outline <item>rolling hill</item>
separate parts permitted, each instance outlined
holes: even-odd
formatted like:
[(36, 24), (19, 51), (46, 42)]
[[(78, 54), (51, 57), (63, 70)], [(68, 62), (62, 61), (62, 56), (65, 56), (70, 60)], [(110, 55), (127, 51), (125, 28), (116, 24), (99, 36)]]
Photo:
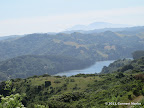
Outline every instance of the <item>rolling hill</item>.
[(53, 35), (47, 34), (29, 34), (25, 36), (20, 38), (7, 41), (0, 41), (0, 61), (4, 60), (19, 56), (26, 55), (59, 55), (66, 56), (75, 57), (79, 59), (88, 59), (97, 61), (100, 60), (116, 59), (123, 58), (131, 57), (131, 53), (137, 50), (143, 50), (144, 48), (144, 40), (138, 36), (136, 35), (126, 35), (115, 32), (107, 31), (106, 32), (90, 34), (74, 33), (69, 34), (61, 33)]
[[(42, 74), (47, 73), (51, 75), (56, 73), (74, 69), (86, 68), (92, 64), (96, 61), (107, 60), (114, 60), (122, 58), (132, 58), (131, 53), (137, 50), (144, 50), (144, 41), (143, 37), (142, 32), (143, 29), (134, 28), (131, 30), (135, 30), (135, 34), (130, 33), (132, 32), (130, 29), (129, 33), (126, 28), (127, 33), (125, 32), (115, 32), (107, 31), (99, 33), (84, 34), (75, 32), (70, 34), (63, 33), (53, 34), (49, 34), (45, 33), (45, 34), (40, 33), (30, 34), (23, 36), (18, 37), (1, 41), (0, 42), (0, 68), (1, 80), (5, 80), (9, 77), (14, 78), (25, 78), (29, 76), (37, 75), (41, 75)], [(47, 66), (48, 70), (44, 69), (45, 66)], [(64, 63), (60, 64), (64, 59)], [(54, 60), (50, 58), (57, 58), (53, 61)], [(66, 59), (68, 57), (67, 61), (65, 61)]]
[[(144, 67), (138, 68), (137, 69), (137, 64), (139, 65), (143, 65), (144, 63), (144, 58), (139, 58), (141, 59), (134, 60), (131, 62), (133, 66), (133, 70), (132, 67), (129, 71), (124, 67), (127, 67), (127, 65), (122, 66), (121, 69), (123, 70), (116, 71), (112, 73), (104, 74), (80, 74), (73, 76), (69, 77), (53, 76), (48, 75), (36, 76), (24, 79), (13, 79), (10, 81), (8, 81), (0, 83), (0, 94), (7, 97), (3, 97), (2, 100), (12, 98), (8, 101), (14, 100), (16, 96), (21, 96), (21, 98), (16, 99), (19, 100), (21, 99), (21, 104), (26, 107), (29, 108), (37, 108), (35, 107), (44, 108), (83, 108), (98, 108), (113, 107), (117, 108), (126, 107), (131, 107), (135, 106), (138, 107), (142, 107), (144, 104), (144, 71), (140, 70), (144, 68)], [(120, 105), (120, 103), (130, 103), (129, 105)], [(141, 104), (134, 105), (130, 102), (136, 103), (140, 103)], [(4, 104), (3, 102), (2, 105)]]
[(86, 67), (92, 64), (85, 60), (81, 60), (74, 58), (64, 56), (46, 55), (24, 55), (26, 56), (21, 56), (10, 59), (9, 59), (5, 61), (0, 62), (0, 81), (11, 79), (18, 78), (25, 78), (36, 75), (41, 75), (46, 74), (53, 75), (57, 73), (72, 70), (77, 69), (81, 69)]

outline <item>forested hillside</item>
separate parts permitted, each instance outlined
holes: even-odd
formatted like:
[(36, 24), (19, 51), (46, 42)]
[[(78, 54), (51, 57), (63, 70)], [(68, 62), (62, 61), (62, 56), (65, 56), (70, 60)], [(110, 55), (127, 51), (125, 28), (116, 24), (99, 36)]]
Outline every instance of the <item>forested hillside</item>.
[(0, 0), (0, 108), (144, 108), (144, 0), (67, 0)]
[(119, 71), (117, 70), (121, 68), (121, 67), (131, 63), (132, 60), (130, 59), (121, 59), (123, 60), (120, 59), (118, 60), (117, 60), (112, 63), (107, 67), (108, 66), (104, 66), (101, 72), (102, 74), (107, 73), (111, 73), (117, 71)]
[[(133, 51), (140, 50), (144, 50), (144, 40), (142, 37), (143, 31), (143, 27), (136, 27), (134, 28), (128, 28), (123, 31), (119, 32), (115, 32), (107, 31), (99, 33), (92, 33), (88, 34), (84, 33), (79, 33), (75, 32), (70, 34), (63, 33), (53, 34), (46, 34), (39, 33), (31, 34), (20, 36), (12, 36), (12, 38), (7, 38), (1, 41), (0, 42), (0, 75), (0, 80), (4, 80), (8, 78), (25, 78), (29, 76), (36, 75), (40, 75), (46, 73), (50, 74), (51, 75), (56, 73), (65, 71), (73, 69), (79, 69), (87, 67), (94, 63), (95, 61), (108, 60), (114, 60), (122, 58), (130, 58)], [(131, 34), (132, 30), (134, 30), (136, 34)], [(61, 63), (59, 62), (64, 61), (67, 60), (66, 62)], [(51, 59), (51, 57), (55, 58), (57, 59)], [(33, 55), (31, 56), (25, 56), (27, 55)], [(45, 68), (43, 67), (47, 67), (47, 69)], [(53, 57), (51, 56), (54, 55)]]
[[(143, 72), (144, 66), (144, 58), (140, 58), (142, 59), (134, 60), (129, 64), (133, 66), (131, 68), (127, 65), (122, 66), (120, 70), (112, 73), (106, 74), (86, 74), (88, 75), (83, 74), (79, 74), (75, 76), (68, 77), (64, 77), (56, 76), (55, 77), (47, 75), (37, 76), (32, 77), (25, 79), (15, 79), (10, 81), (2, 82), (0, 85), (0, 94), (1, 94), (8, 97), (6, 98), (2, 98), (2, 102), (0, 105), (4, 105), (4, 103), (10, 98), (12, 99), (7, 102), (12, 105), (10, 102), (19, 101), (20, 105), (29, 108), (94, 108), (122, 108), (120, 107), (128, 108), (133, 106), (134, 107), (139, 108), (143, 106), (144, 104), (144, 70)], [(131, 103), (128, 105), (118, 105), (121, 103)], [(133, 105), (132, 106), (131, 102), (137, 103), (137, 102), (141, 104)], [(21, 98), (15, 98), (13, 97), (18, 97), (21, 96)], [(10, 95), (10, 97), (9, 97), (6, 95)], [(12, 101), (13, 98), (16, 99)]]
[(134, 59), (138, 59), (144, 56), (144, 50), (138, 50), (140, 51), (136, 51), (132, 53)]
[(4, 41), (0, 41), (0, 60), (4, 60), (18, 56), (25, 55), (58, 55), (76, 57), (80, 59), (91, 59), (96, 61), (98, 60), (102, 60), (115, 59), (131, 57), (131, 53), (137, 50), (143, 50), (144, 48), (144, 40), (137, 35), (132, 35), (128, 34), (128, 35), (115, 32), (107, 31), (106, 32), (98, 33), (87, 34), (77, 33), (73, 33), (69, 34), (61, 33), (53, 35), (51, 34), (29, 34), (23, 37), (16, 39)]
[(101, 72), (101, 74), (108, 73), (112, 73), (117, 71), (120, 72), (132, 73), (130, 74), (140, 72), (144, 72), (144, 68), (143, 70), (144, 66), (144, 51), (135, 51), (133, 54), (133, 56), (134, 60), (128, 59), (118, 60), (112, 63), (107, 67), (106, 66), (104, 67), (103, 68)]
[(50, 55), (28, 55), (26, 56), (22, 56), (11, 59), (4, 61), (0, 62), (0, 81), (5, 80), (16, 78), (25, 78), (36, 75), (40, 75), (47, 74), (52, 75), (57, 73), (71, 70), (76, 69), (81, 69), (86, 67), (90, 65), (91, 65), (92, 61), (84, 60), (80, 60), (73, 57), (73, 58), (71, 57)]

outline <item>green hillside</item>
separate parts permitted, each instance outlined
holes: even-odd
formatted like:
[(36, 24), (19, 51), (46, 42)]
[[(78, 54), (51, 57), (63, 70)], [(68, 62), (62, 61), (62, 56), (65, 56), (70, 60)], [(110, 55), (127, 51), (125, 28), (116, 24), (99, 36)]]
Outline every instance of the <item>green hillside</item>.
[[(141, 30), (134, 34), (133, 35), (132, 31), (122, 32), (113, 32), (109, 31), (98, 33), (85, 34), (81, 33), (76, 33), (67, 34), (63, 33), (55, 34), (29, 34), (18, 38), (7, 39), (0, 42), (0, 82), (0, 91), (0, 108), (11, 108), (12, 105), (15, 108), (19, 107), (22, 108), (87, 108), (128, 108), (132, 106), (117, 106), (118, 102), (125, 103), (138, 102), (144, 105), (144, 59), (143, 55), (144, 45), (143, 35)], [(50, 76), (57, 73), (75, 69), (81, 69), (91, 65), (96, 61), (107, 60), (114, 60), (122, 58), (132, 58), (131, 53), (134, 52), (133, 54), (134, 60), (130, 60), (126, 59), (118, 60), (113, 63), (111, 63), (108, 67), (104, 67), (100, 74), (80, 74), (73, 76), (69, 77), (63, 76)], [(24, 78), (26, 79), (19, 79)], [(116, 105), (109, 105), (114, 104)]]
[(131, 63), (132, 60), (130, 59), (121, 59), (123, 60), (120, 59), (118, 60), (117, 60), (112, 63), (107, 67), (108, 66), (104, 66), (101, 72), (102, 74), (107, 73), (111, 73), (117, 71), (124, 66)]
[[(143, 28), (141, 29), (134, 28), (131, 30), (127, 30), (125, 31), (132, 32), (132, 30), (137, 31), (135, 35), (129, 34), (124, 34), (124, 32), (115, 32), (107, 31), (99, 33), (93, 33), (89, 34), (83, 33), (79, 33), (75, 32), (70, 34), (63, 33), (53, 34), (44, 34), (40, 33), (30, 34), (22, 36), (18, 36), (10, 38), (0, 41), (0, 80), (5, 80), (10, 77), (11, 78), (25, 78), (34, 75), (39, 75), (47, 73), (51, 75), (56, 73), (65, 71), (73, 69), (80, 69), (88, 67), (96, 61), (109, 60), (114, 60), (122, 58), (129, 58), (131, 57), (131, 53), (137, 50), (144, 50), (144, 40), (138, 36), (136, 35), (141, 32), (142, 32)], [(45, 55), (51, 56), (49, 55), (53, 55), (57, 58), (53, 61), (39, 57), (37, 56), (47, 56)], [(60, 60), (65, 60), (65, 57), (69, 57), (67, 62), (63, 62), (61, 65)], [(66, 65), (69, 60), (71, 63), (70, 64), (68, 63), (69, 66)], [(29, 56), (25, 56), (27, 55), (32, 55), (36, 57)], [(70, 61), (73, 61), (72, 59), (74, 59), (74, 63)]]
[(112, 73), (117, 71), (118, 72), (124, 72), (130, 74), (132, 74), (144, 72), (144, 57), (140, 57), (142, 58), (134, 60), (133, 61), (128, 59), (120, 60), (118, 60), (112, 63), (107, 67), (103, 67), (102, 72), (101, 70), (101, 74), (108, 73)]
[(25, 55), (58, 55), (74, 57), (81, 59), (89, 59), (97, 61), (98, 60), (104, 60), (115, 59), (131, 57), (131, 53), (137, 50), (143, 50), (144, 48), (144, 40), (135, 35), (131, 35), (121, 34), (116, 32), (106, 31), (107, 32), (95, 33), (88, 34), (76, 33), (67, 34), (63, 33), (60, 33), (52, 35), (53, 34), (29, 34), (15, 39), (4, 41), (0, 41), (0, 60), (4, 60), (15, 57)]
[(134, 59), (138, 59), (144, 56), (144, 51), (143, 50), (139, 50), (132, 53)]
[[(22, 101), (21, 101), (24, 106), (28, 108), (128, 108), (132, 106), (133, 105), (127, 106), (129, 105), (118, 105), (118, 101), (120, 103), (131, 103), (129, 102), (141, 103), (141, 106), (144, 105), (144, 73), (143, 71), (144, 67), (142, 66), (144, 63), (144, 58), (140, 58), (142, 59), (134, 60), (130, 63), (133, 67), (133, 69), (127, 67), (130, 65), (126, 65), (122, 66), (120, 70), (112, 73), (106, 74), (98, 74), (100, 75), (94, 74), (80, 74), (73, 76), (69, 77), (51, 76), (48, 75), (36, 76), (25, 79), (15, 79), (10, 81), (2, 82), (0, 85), (0, 93), (4, 96), (12, 94), (14, 94), (19, 95), (16, 93), (18, 93), (23, 97)], [(137, 108), (141, 108), (138, 105), (134, 107)], [(140, 68), (138, 67), (136, 66), (140, 66)]]
[(80, 60), (75, 58), (63, 56), (53, 55), (29, 55), (25, 56), (15, 57), (15, 58), (0, 62), (0, 81), (15, 78), (26, 78), (31, 76), (38, 75), (46, 74), (53, 75), (60, 72), (69, 71), (67, 70), (81, 69), (86, 67), (90, 65), (91, 65), (92, 61), (86, 60)]

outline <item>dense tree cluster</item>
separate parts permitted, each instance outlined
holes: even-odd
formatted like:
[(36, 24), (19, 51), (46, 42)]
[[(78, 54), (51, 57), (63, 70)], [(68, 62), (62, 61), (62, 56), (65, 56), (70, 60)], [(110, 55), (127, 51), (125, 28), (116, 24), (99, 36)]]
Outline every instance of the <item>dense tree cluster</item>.
[(144, 56), (144, 51), (140, 50), (138, 51), (136, 51), (132, 53), (133, 57), (133, 59), (138, 59)]
[(81, 69), (86, 67), (92, 64), (94, 62), (86, 59), (82, 60), (76, 58), (63, 56), (53, 55), (28, 55), (26, 56), (22, 56), (11, 59), (1, 62), (0, 63), (0, 81), (5, 80), (9, 78), (11, 79), (14, 78), (24, 78), (36, 75), (40, 75), (47, 74), (52, 75), (61, 72), (77, 69)]

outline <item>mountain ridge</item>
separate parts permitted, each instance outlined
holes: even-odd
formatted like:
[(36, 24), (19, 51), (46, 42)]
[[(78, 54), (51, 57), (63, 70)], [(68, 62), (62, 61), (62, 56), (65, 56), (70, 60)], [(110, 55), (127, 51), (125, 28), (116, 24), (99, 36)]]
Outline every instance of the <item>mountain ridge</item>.
[(106, 22), (93, 22), (95, 23), (91, 23), (87, 25), (76, 25), (70, 28), (66, 29), (66, 31), (75, 30), (91, 30), (98, 29), (111, 28), (119, 28), (126, 27), (130, 27), (130, 25), (120, 24), (114, 24)]

